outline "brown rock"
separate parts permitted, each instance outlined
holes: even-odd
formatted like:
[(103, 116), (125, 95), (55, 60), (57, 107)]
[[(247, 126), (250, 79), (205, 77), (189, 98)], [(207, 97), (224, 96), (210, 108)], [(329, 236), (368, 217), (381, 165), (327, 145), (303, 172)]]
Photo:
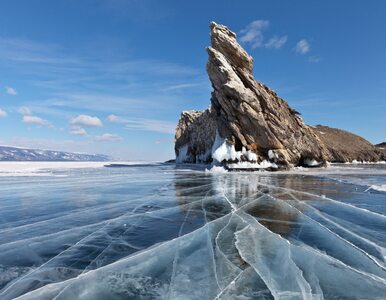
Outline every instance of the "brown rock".
[(316, 125), (313, 129), (326, 146), (328, 150), (328, 160), (332, 162), (352, 162), (353, 160), (365, 162), (373, 162), (386, 160), (386, 153), (358, 135), (342, 130), (320, 125)]
[(211, 149), (215, 139), (217, 126), (215, 117), (211, 110), (208, 109), (204, 111), (188, 111), (182, 112), (176, 131), (175, 140), (176, 162), (181, 163), (209, 163), (212, 161), (211, 154)]

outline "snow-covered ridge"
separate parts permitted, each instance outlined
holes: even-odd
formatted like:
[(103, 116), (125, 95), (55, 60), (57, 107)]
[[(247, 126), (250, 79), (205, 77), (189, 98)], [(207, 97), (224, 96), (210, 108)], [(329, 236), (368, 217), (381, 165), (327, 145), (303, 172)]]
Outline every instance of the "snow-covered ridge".
[(76, 153), (59, 151), (49, 150), (33, 149), (23, 148), (8, 146), (0, 146), (0, 161), (107, 161), (111, 159), (106, 155), (94, 154)]

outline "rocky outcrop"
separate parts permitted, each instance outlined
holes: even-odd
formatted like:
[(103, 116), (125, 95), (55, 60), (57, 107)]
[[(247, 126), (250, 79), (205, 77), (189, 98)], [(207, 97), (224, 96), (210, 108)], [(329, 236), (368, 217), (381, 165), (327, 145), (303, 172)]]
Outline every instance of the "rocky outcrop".
[(204, 111), (188, 111), (182, 112), (176, 131), (175, 139), (176, 163), (209, 163), (212, 161), (211, 154), (212, 146), (215, 141), (217, 126), (215, 115), (210, 108)]
[(229, 165), (242, 162), (260, 163), (266, 161), (278, 167), (287, 167), (291, 165), (315, 165), (324, 164), (328, 156), (328, 151), (313, 130), (305, 124), (297, 112), (292, 108), (272, 90), (253, 79), (253, 59), (237, 42), (236, 35), (225, 26), (211, 23), (211, 46), (207, 50), (209, 56), (207, 70), (213, 89), (211, 100), (211, 108), (203, 112), (183, 112), (176, 131), (176, 142), (175, 146), (177, 162), (215, 162)]
[(328, 160), (332, 162), (349, 162), (356, 161), (367, 162), (386, 161), (386, 152), (379, 148), (373, 145), (362, 137), (346, 131), (321, 125), (316, 125), (313, 129), (320, 139), (326, 146), (328, 150)]

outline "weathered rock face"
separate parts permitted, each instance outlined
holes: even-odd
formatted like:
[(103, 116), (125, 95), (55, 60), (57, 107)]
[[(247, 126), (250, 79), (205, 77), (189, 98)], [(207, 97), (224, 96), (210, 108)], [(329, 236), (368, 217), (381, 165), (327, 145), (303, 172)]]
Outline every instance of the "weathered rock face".
[(211, 109), (208, 109), (204, 111), (198, 111), (182, 112), (176, 131), (175, 139), (176, 163), (210, 163), (212, 160), (211, 155), (211, 151), (216, 135), (217, 125), (215, 116)]
[(328, 150), (328, 160), (332, 162), (350, 162), (354, 161), (371, 162), (386, 160), (386, 152), (379, 148), (373, 145), (362, 137), (346, 131), (321, 125), (318, 125), (313, 128), (314, 131), (326, 146)]
[(313, 130), (305, 124), (296, 111), (290, 108), (287, 103), (268, 87), (254, 80), (253, 75), (253, 60), (237, 42), (236, 35), (226, 27), (211, 23), (211, 46), (207, 49), (209, 57), (207, 70), (213, 89), (211, 101), (211, 109), (204, 112), (187, 112), (183, 113), (178, 125), (176, 135), (176, 153), (178, 162), (198, 162), (200, 155), (206, 155), (205, 163), (213, 160), (223, 163), (233, 163), (241, 161), (253, 161), (260, 162), (266, 160), (281, 166), (300, 165), (311, 162), (319, 162), (323, 164), (328, 156), (328, 151)]

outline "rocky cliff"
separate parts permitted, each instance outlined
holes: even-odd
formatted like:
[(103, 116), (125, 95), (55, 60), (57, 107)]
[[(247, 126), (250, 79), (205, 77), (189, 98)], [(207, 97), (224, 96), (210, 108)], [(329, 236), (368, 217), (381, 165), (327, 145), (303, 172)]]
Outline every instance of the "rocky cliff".
[(250, 166), (288, 167), (292, 165), (322, 165), (326, 162), (329, 152), (319, 138), (310, 127), (305, 124), (297, 112), (293, 109), (271, 89), (256, 81), (253, 76), (253, 59), (239, 44), (236, 39), (236, 34), (223, 25), (211, 23), (211, 46), (207, 50), (209, 58), (207, 65), (207, 70), (213, 89), (211, 100), (211, 108), (202, 112), (183, 112), (177, 127), (175, 149), (177, 162), (213, 162), (229, 166), (252, 165)]
[(316, 125), (313, 129), (320, 139), (326, 146), (328, 150), (328, 160), (332, 162), (349, 162), (356, 161), (367, 162), (386, 161), (386, 151), (373, 145), (362, 137), (346, 131), (321, 125)]

